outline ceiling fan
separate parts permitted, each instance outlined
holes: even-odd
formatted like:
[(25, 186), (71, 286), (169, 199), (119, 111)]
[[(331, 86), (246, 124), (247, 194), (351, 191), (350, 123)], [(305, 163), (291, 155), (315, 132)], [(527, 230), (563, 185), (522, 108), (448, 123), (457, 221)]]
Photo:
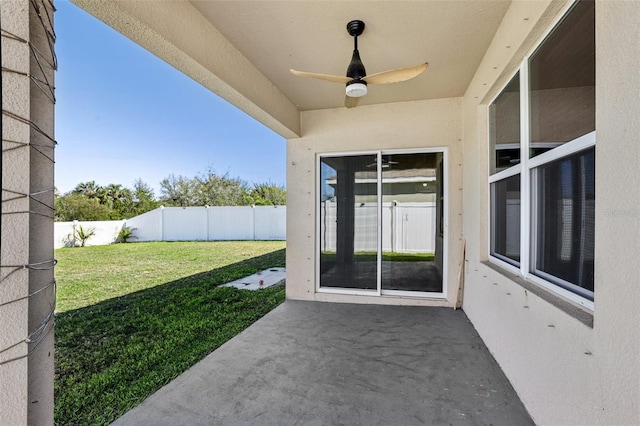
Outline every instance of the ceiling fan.
[[(400, 163), (398, 162), (389, 160), (388, 156), (382, 156), (381, 163), (381, 167), (384, 168), (388, 168), (392, 165), (396, 165)], [(367, 165), (366, 167), (368, 168), (377, 167), (377, 159), (372, 163)]]
[(415, 66), (390, 70), (369, 75), (366, 75), (365, 68), (360, 58), (358, 47), (358, 38), (363, 32), (366, 24), (360, 20), (352, 20), (347, 25), (347, 30), (350, 35), (354, 37), (354, 49), (351, 61), (347, 69), (346, 76), (339, 76), (306, 72), (290, 69), (290, 72), (297, 76), (308, 77), (331, 82), (346, 84), (346, 90), (345, 107), (350, 108), (357, 106), (361, 97), (367, 95), (367, 84), (383, 84), (401, 82), (414, 78), (423, 72), (429, 64), (425, 63)]

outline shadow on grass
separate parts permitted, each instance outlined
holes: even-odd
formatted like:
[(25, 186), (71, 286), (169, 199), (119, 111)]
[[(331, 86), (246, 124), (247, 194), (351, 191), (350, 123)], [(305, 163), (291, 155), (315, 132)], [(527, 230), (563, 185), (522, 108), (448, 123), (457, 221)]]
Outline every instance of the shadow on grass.
[(285, 291), (283, 286), (254, 291), (217, 286), (270, 267), (285, 266), (285, 249), (277, 251), (116, 298), (110, 299), (87, 307), (58, 314), (56, 318), (55, 391), (55, 423), (61, 425), (109, 424), (154, 392), (284, 301)]

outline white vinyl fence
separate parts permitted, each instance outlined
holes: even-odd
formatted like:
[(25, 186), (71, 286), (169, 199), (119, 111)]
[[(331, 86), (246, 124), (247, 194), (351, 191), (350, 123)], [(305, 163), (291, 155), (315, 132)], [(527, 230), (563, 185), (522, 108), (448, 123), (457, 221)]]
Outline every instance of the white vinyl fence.
[(55, 222), (55, 248), (71, 245), (74, 224), (84, 229), (95, 228), (96, 235), (88, 239), (86, 245), (101, 245), (115, 242), (119, 232), (124, 226), (133, 229), (134, 238), (130, 240), (135, 242), (148, 241), (195, 241), (218, 240), (286, 240), (286, 206), (241, 206), (221, 207), (162, 207), (124, 221), (86, 222)]
[[(63, 222), (55, 222), (54, 227), (54, 232), (55, 248), (66, 247), (70, 247), (74, 246), (74, 237), (75, 231), (81, 226), (86, 233), (91, 229), (95, 229), (95, 235), (89, 238), (86, 242), (86, 246), (95, 245), (106, 245), (115, 242), (119, 233), (126, 221), (124, 220), (118, 220), (116, 221), (85, 221)], [(80, 246), (80, 240), (76, 238), (75, 245)]]
[[(384, 203), (382, 207), (382, 250), (386, 252), (413, 253), (435, 252), (436, 220), (436, 204), (433, 202), (395, 203)], [(354, 251), (377, 251), (377, 203), (362, 203), (355, 206), (355, 232)], [(336, 251), (337, 229), (336, 225), (337, 217), (337, 203), (328, 201), (321, 204), (320, 219), (321, 243), (323, 251)]]

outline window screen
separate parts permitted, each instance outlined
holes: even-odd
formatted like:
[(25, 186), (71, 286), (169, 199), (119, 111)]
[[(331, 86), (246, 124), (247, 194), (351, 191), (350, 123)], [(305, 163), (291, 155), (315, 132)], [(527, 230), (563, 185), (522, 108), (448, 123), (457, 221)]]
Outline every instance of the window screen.
[(489, 107), (490, 133), (490, 148), (492, 155), (490, 161), (490, 175), (520, 163), (520, 85), (519, 80), (521, 74), (517, 73)]
[(534, 157), (544, 152), (591, 132), (595, 130), (595, 9), (593, 1), (581, 1), (576, 4), (530, 59), (529, 65), (530, 95), (530, 121), (531, 129), (530, 156)]
[(520, 174), (492, 183), (491, 188), (492, 226), (491, 254), (511, 263), (516, 265), (520, 260)]
[(369, 290), (377, 290), (377, 258), (378, 224), (376, 155), (360, 155), (356, 156), (322, 157), (320, 164), (320, 287), (330, 287)]
[(595, 208), (595, 147), (541, 166), (535, 170), (537, 189), (535, 208), (536, 212), (537, 241), (535, 267), (537, 272), (561, 285), (568, 285), (569, 289), (593, 300), (594, 282), (594, 230)]

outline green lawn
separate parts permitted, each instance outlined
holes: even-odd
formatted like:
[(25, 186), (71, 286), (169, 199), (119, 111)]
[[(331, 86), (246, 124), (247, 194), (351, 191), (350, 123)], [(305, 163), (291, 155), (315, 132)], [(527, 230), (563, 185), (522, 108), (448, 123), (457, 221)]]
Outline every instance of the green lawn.
[(111, 245), (57, 250), (58, 312), (56, 316), (55, 407), (55, 422), (61, 425), (108, 424), (278, 305), (284, 300), (284, 286), (255, 291), (222, 288), (218, 285), (270, 267), (285, 266), (285, 242), (161, 242)]
[[(386, 252), (382, 252), (382, 261), (410, 262), (429, 261), (434, 261), (435, 257), (435, 253), (408, 253)], [(377, 252), (354, 252), (354, 261), (377, 261)], [(336, 253), (337, 252), (323, 251), (321, 255), (323, 261), (335, 261)]]

